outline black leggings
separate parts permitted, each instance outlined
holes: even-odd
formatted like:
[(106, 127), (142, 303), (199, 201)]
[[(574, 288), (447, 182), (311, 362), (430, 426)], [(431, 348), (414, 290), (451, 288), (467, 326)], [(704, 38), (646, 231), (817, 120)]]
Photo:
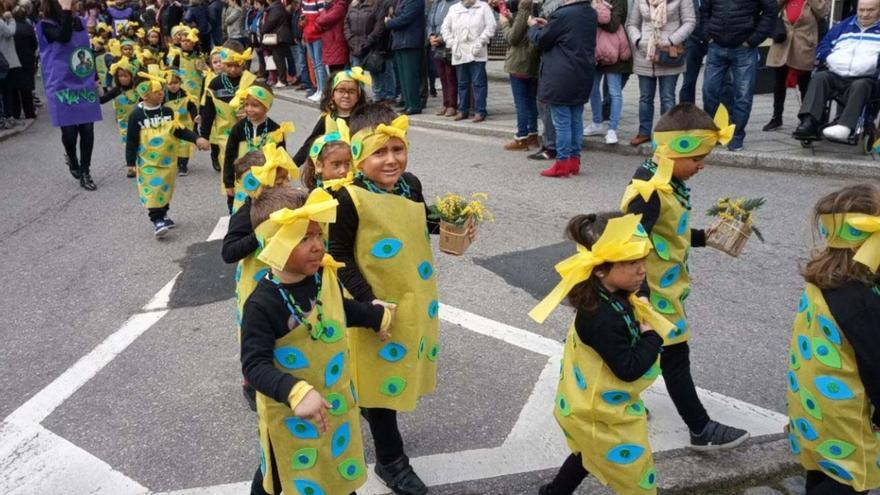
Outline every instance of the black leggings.
[(689, 347), (687, 341), (679, 344), (664, 347), (660, 356), (660, 363), (667, 390), (679, 414), (692, 432), (699, 434), (703, 431), (709, 421), (709, 417), (697, 394), (691, 373), (689, 355)]
[(836, 481), (820, 471), (807, 471), (806, 478), (806, 495), (848, 495), (863, 494), (868, 492), (859, 492), (854, 490), (851, 486), (842, 484)]
[[(90, 167), (92, 152), (94, 144), (94, 123), (86, 123), (75, 125), (65, 126), (61, 127), (62, 141), (65, 151), (70, 160), (71, 169), (77, 169), (86, 174), (90, 173)], [(77, 159), (77, 141), (78, 137), (80, 152), (79, 159)]]
[(589, 474), (589, 473), (583, 466), (581, 453), (569, 455), (553, 480), (548, 487), (548, 493), (551, 495), (571, 495)]
[[(786, 65), (775, 69), (773, 116), (774, 119), (782, 119), (787, 90), (786, 83), (789, 69)], [(797, 79), (798, 87), (802, 101), (807, 91), (811, 77), (811, 72), (806, 72), (799, 75)]]
[(382, 408), (361, 408), (361, 414), (368, 422), (375, 447), (377, 462), (383, 465), (388, 465), (402, 457), (404, 454), (404, 446), (397, 422), (396, 411)]

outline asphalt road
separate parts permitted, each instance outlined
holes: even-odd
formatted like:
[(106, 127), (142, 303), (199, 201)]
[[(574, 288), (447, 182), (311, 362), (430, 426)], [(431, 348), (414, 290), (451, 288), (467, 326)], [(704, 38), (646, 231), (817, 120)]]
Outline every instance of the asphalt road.
[[(151, 490), (164, 491), (249, 480), (257, 461), (254, 417), (241, 400), (230, 269), (219, 258), (219, 242), (205, 242), (226, 208), (218, 192), (218, 177), (204, 152), (195, 159), (189, 176), (178, 179), (171, 214), (180, 227), (163, 240), (155, 240), (145, 211), (138, 203), (132, 180), (124, 178), (123, 147), (110, 119), (98, 124), (93, 173), (99, 191), (86, 192), (66, 173), (59, 134), (43, 117), (25, 133), (0, 144), (0, 169), (4, 214), (0, 218), (0, 286), (6, 288), (0, 306), (6, 324), (0, 326), (0, 417), (6, 417), (116, 330), (182, 269), (170, 306), (174, 308), (42, 422), (44, 427), (95, 455)], [(448, 192), (488, 192), (496, 221), (483, 227), (477, 241), (463, 258), (437, 254), (436, 271), (443, 303), (559, 341), (572, 318), (569, 310), (559, 310), (543, 325), (534, 324), (526, 313), (555, 282), (553, 265), (573, 249), (560, 243), (567, 219), (577, 213), (616, 209), (622, 192), (638, 161), (609, 154), (586, 155), (583, 175), (566, 180), (538, 178), (539, 163), (527, 161), (524, 154), (503, 152), (501, 140), (418, 129), (411, 131), (410, 170), (421, 178), (427, 197)], [(695, 226), (709, 223), (701, 214), (720, 196), (765, 196), (769, 202), (758, 218), (768, 242), (751, 241), (740, 260), (706, 249), (691, 254), (693, 292), (688, 301), (692, 327), (693, 368), (698, 386), (779, 412), (784, 412), (784, 374), (790, 328), (801, 284), (796, 270), (810, 243), (809, 210), (818, 197), (846, 183), (843, 179), (710, 167), (692, 180)], [(499, 445), (511, 429), (547, 358), (446, 323), (438, 393), (401, 421), (409, 453), (416, 456)], [(272, 114), (276, 120), (293, 120), (300, 129), (289, 139), (298, 146), (318, 117), (316, 111), (278, 100)], [(500, 487), (496, 493), (515, 493)]]

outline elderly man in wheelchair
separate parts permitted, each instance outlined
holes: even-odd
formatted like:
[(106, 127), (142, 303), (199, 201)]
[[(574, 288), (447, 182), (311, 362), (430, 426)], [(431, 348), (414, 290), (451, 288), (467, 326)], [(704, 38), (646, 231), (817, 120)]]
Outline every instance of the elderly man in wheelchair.
[(822, 40), (817, 48), (817, 69), (811, 80), (799, 112), (800, 123), (792, 136), (806, 143), (820, 139), (819, 132), (828, 117), (828, 109), (831, 101), (836, 101), (844, 107), (835, 123), (821, 129), (822, 135), (831, 141), (848, 142), (859, 124), (863, 111), (872, 98), (877, 98), (878, 76), (878, 58), (880, 54), (880, 0), (859, 0), (857, 14), (838, 23)]

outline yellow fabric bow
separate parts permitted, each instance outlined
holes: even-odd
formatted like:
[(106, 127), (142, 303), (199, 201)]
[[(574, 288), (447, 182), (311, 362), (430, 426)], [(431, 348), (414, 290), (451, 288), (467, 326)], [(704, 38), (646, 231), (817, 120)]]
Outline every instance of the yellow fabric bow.
[(289, 154), (284, 147), (273, 143), (265, 145), (262, 150), (266, 160), (264, 165), (251, 167), (250, 171), (257, 180), (264, 186), (273, 187), (275, 184), (278, 167), (286, 170), (291, 181), (299, 179), (299, 171)]
[(199, 30), (196, 28), (189, 28), (185, 38), (194, 43), (198, 43), (199, 41)]
[(322, 187), (327, 190), (335, 192), (347, 186), (352, 184), (354, 180), (354, 175), (352, 170), (350, 169), (345, 177), (338, 179), (334, 179), (326, 180), (322, 181)]
[(166, 82), (166, 75), (162, 73), (158, 65), (150, 64), (147, 72), (138, 72), (137, 75), (145, 80), (137, 86), (137, 92), (141, 97), (150, 92), (162, 91), (163, 87)]
[(188, 31), (189, 27), (181, 23), (177, 25), (172, 27), (170, 31), (171, 36), (174, 37), (178, 34), (185, 31)]
[(276, 143), (280, 143), (285, 140), (286, 134), (293, 133), (296, 129), (294, 124), (290, 121), (283, 121), (279, 124), (279, 128), (269, 134), (269, 138)]
[(99, 34), (105, 32), (112, 32), (112, 30), (109, 25), (103, 22), (98, 22), (96, 26), (96, 32)]
[(648, 324), (653, 329), (665, 340), (667, 335), (677, 327), (655, 310), (651, 304), (640, 298), (635, 294), (631, 294), (628, 299), (632, 306), (634, 315), (637, 321)]
[(253, 50), (250, 48), (246, 49), (244, 52), (240, 53), (230, 49), (225, 48), (220, 50), (221, 59), (226, 63), (232, 63), (243, 64), (250, 61), (253, 56)]
[(251, 84), (244, 87), (240, 87), (235, 93), (233, 99), (230, 100), (230, 106), (234, 108), (238, 108), (243, 104), (249, 95), (259, 101), (267, 110), (271, 108), (274, 101), (274, 95), (268, 90), (262, 87)]
[(333, 80), (333, 90), (342, 82), (349, 81), (366, 84), (364, 85), (372, 86), (372, 79), (370, 74), (364, 72), (363, 68), (359, 67), (354, 67), (348, 70), (343, 70), (336, 73)]
[(673, 189), (670, 183), (672, 178), (674, 162), (670, 159), (658, 154), (659, 162), (657, 169), (653, 176), (650, 180), (646, 181), (638, 179), (633, 179), (631, 183), (626, 189), (623, 196), (620, 207), (622, 211), (625, 211), (632, 200), (639, 196), (646, 202), (650, 199), (651, 195), (656, 191), (660, 193), (672, 193)]
[(137, 68), (131, 61), (128, 57), (122, 56), (118, 61), (112, 64), (109, 69), (109, 73), (115, 76), (118, 70), (122, 69), (128, 71), (133, 75), (137, 73)]
[(143, 28), (139, 28), (136, 32), (136, 36), (141, 39), (145, 38), (146, 36), (146, 32)]
[(734, 135), (736, 126), (730, 123), (728, 110), (723, 104), (718, 107), (714, 118), (714, 122), (720, 131), (714, 131), (702, 129), (680, 130), (655, 132), (653, 136), (658, 153), (663, 152), (667, 158), (684, 158), (708, 155), (719, 142), (722, 146), (728, 144)]
[(534, 308), (529, 313), (529, 317), (542, 324), (550, 314), (564, 299), (573, 287), (589, 279), (594, 268), (608, 262), (612, 263), (636, 260), (646, 257), (652, 248), (650, 242), (644, 238), (635, 237), (642, 215), (627, 214), (610, 220), (602, 234), (591, 249), (578, 244), (576, 254), (556, 264), (555, 269), (560, 274), (561, 280), (553, 290)]
[(846, 213), (842, 214), (830, 214), (820, 215), (820, 230), (830, 248), (846, 248), (857, 249), (853, 260), (869, 268), (875, 273), (880, 265), (880, 217), (857, 213)]
[(351, 145), (351, 140), (350, 131), (348, 126), (344, 119), (335, 119), (337, 120), (327, 119), (333, 122), (331, 126), (329, 122), (325, 127), (326, 133), (316, 139), (310, 148), (309, 155), (313, 162), (317, 160), (325, 145), (332, 142), (342, 142)]
[(95, 51), (100, 50), (102, 49), (104, 45), (104, 41), (102, 38), (98, 37), (92, 37), (90, 40), (92, 46)]
[(374, 128), (368, 128), (357, 132), (351, 139), (351, 148), (354, 168), (359, 168), (361, 163), (368, 157), (381, 148), (392, 138), (400, 138), (408, 150), (409, 144), (407, 137), (407, 132), (409, 125), (409, 119), (405, 114), (395, 118), (391, 125), (381, 124)]
[(118, 58), (122, 56), (121, 51), (121, 45), (118, 39), (110, 39), (106, 44), (108, 51), (114, 58)]
[(283, 270), (291, 253), (303, 239), (306, 235), (311, 221), (322, 223), (332, 223), (336, 221), (336, 209), (339, 201), (332, 198), (328, 192), (318, 188), (311, 193), (303, 206), (294, 210), (287, 208), (282, 209), (271, 214), (268, 220), (257, 227), (257, 237), (263, 240), (264, 247), (257, 258), (275, 270)]

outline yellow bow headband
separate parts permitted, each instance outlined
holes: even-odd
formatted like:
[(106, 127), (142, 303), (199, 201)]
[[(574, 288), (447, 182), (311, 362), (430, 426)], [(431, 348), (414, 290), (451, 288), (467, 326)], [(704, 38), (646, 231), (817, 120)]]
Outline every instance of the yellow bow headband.
[(736, 125), (730, 124), (728, 111), (723, 104), (718, 107), (714, 118), (714, 122), (720, 131), (703, 130), (682, 130), (655, 132), (653, 136), (657, 153), (668, 158), (683, 158), (707, 155), (711, 152), (717, 143), (724, 145), (728, 144), (733, 137)]
[(354, 67), (350, 69), (337, 72), (334, 77), (332, 86), (334, 90), (341, 82), (349, 81), (366, 84), (364, 85), (372, 86), (372, 79), (370, 74), (364, 72), (363, 68), (359, 67)]
[(136, 32), (136, 36), (141, 39), (145, 38), (146, 36), (146, 32), (143, 28), (139, 28)]
[(336, 221), (336, 209), (339, 201), (332, 198), (328, 192), (318, 188), (311, 193), (303, 206), (294, 210), (286, 208), (275, 212), (270, 215), (269, 219), (258, 226), (255, 232), (263, 247), (257, 258), (275, 270), (283, 270), (291, 253), (303, 239), (306, 235), (310, 221), (321, 223), (332, 223)]
[(857, 213), (821, 214), (819, 220), (819, 227), (820, 233), (826, 240), (828, 246), (834, 248), (846, 248), (857, 249), (853, 260), (866, 266), (875, 273), (880, 265), (880, 217)]
[(351, 137), (351, 149), (354, 167), (359, 168), (361, 162), (381, 148), (392, 138), (397, 138), (401, 139), (406, 147), (410, 147), (407, 137), (407, 132), (409, 125), (409, 121), (407, 115), (402, 115), (394, 119), (390, 125), (380, 124), (374, 128), (368, 128), (358, 131), (355, 135)]
[(112, 64), (109, 69), (109, 73), (115, 76), (118, 70), (122, 69), (129, 72), (133, 75), (137, 72), (137, 68), (131, 61), (127, 56), (122, 56), (118, 61)]
[(103, 22), (98, 22), (96, 26), (96, 31), (97, 33), (108, 32), (112, 32), (112, 31), (109, 25)]
[(252, 198), (257, 198), (261, 194), (265, 187), (274, 187), (277, 175), (277, 170), (280, 168), (286, 170), (288, 176), (291, 180), (295, 180), (299, 179), (299, 170), (284, 147), (270, 142), (263, 147), (262, 152), (265, 157), (265, 161), (264, 165), (251, 167), (241, 178), (242, 186), (246, 194)]
[(148, 34), (153, 32), (158, 33), (161, 35), (161, 32), (159, 28), (157, 27), (153, 27), (148, 30)]
[(253, 51), (250, 47), (241, 53), (235, 51), (227, 48), (222, 48), (219, 53), (222, 60), (226, 63), (231, 63), (244, 64), (250, 61), (253, 56)]
[(244, 103), (248, 96), (252, 97), (259, 101), (264, 106), (268, 109), (271, 109), (274, 99), (274, 97), (272, 93), (263, 87), (252, 85), (245, 87), (240, 87), (236, 92), (232, 100), (230, 100), (230, 106), (233, 108), (239, 108)]
[(141, 97), (150, 92), (162, 91), (163, 87), (166, 82), (166, 76), (162, 73), (157, 65), (149, 65), (147, 72), (138, 72), (138, 76), (146, 80), (140, 83), (137, 87), (137, 92)]
[(670, 183), (674, 167), (674, 162), (670, 159), (663, 156), (658, 156), (659, 160), (656, 171), (651, 179), (647, 181), (637, 179), (633, 179), (631, 183), (626, 189), (623, 196), (620, 207), (621, 211), (626, 211), (627, 207), (632, 200), (639, 196), (647, 203), (655, 191), (665, 193), (672, 193), (673, 189)]
[(225, 49), (221, 46), (216, 46), (211, 50), (210, 55), (212, 57), (218, 54), (222, 54)]
[(198, 43), (199, 41), (199, 30), (196, 28), (189, 28), (187, 33), (186, 35), (186, 39), (194, 43)]
[(325, 145), (332, 142), (342, 142), (351, 145), (351, 138), (348, 126), (343, 119), (336, 119), (331, 126), (326, 126), (327, 133), (317, 138), (313, 143), (309, 151), (309, 155), (313, 162), (317, 160)]
[(189, 29), (187, 25), (181, 24), (179, 24), (171, 28), (170, 33), (173, 37), (180, 33)]
[(646, 257), (652, 248), (647, 238), (634, 238), (640, 230), (641, 215), (629, 214), (609, 220), (604, 231), (591, 249), (578, 244), (576, 254), (558, 263), (555, 267), (561, 278), (557, 286), (534, 308), (530, 311), (529, 316), (539, 323), (543, 323), (550, 314), (563, 300), (575, 286), (589, 279), (594, 268), (603, 264), (636, 260)]
[(94, 37), (90, 39), (90, 41), (93, 48), (93, 49), (98, 50), (102, 49), (104, 46), (104, 41), (102, 38), (98, 37)]

